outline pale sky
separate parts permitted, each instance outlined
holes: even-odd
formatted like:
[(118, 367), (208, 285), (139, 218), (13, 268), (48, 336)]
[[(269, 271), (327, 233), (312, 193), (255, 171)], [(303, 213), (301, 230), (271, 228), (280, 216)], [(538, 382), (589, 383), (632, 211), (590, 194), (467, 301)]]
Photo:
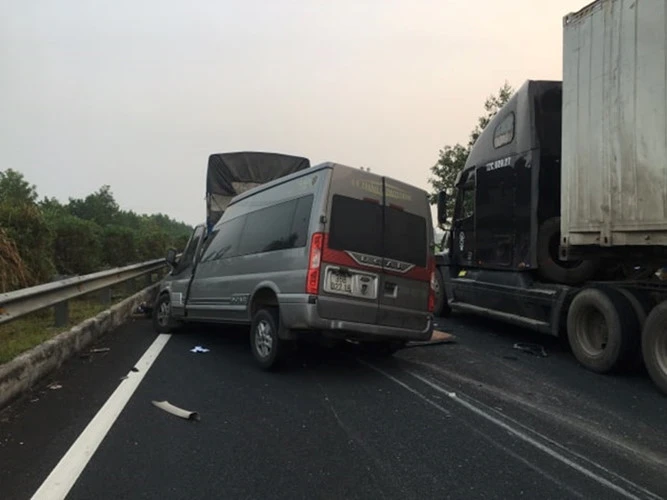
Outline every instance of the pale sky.
[(109, 183), (120, 207), (144, 213), (162, 212), (191, 224), (203, 222), (206, 163), (209, 153), (242, 150), (273, 151), (309, 157), (313, 165), (328, 160), (361, 167), (426, 188), (430, 169), (443, 145), (465, 141), (482, 110), (483, 101), (506, 81), (516, 88), (527, 79), (561, 79), (562, 16), (585, 6), (590, 0), (283, 0), (207, 1), (143, 0), (0, 0), (0, 169), (15, 168), (37, 185), (40, 196), (82, 197)]

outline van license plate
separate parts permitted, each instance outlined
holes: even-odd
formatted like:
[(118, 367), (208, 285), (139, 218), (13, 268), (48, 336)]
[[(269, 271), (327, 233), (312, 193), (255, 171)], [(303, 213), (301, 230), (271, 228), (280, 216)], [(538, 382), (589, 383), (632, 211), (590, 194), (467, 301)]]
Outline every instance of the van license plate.
[(350, 294), (352, 293), (352, 277), (349, 275), (345, 275), (332, 271), (328, 273), (329, 289), (334, 292), (339, 292)]

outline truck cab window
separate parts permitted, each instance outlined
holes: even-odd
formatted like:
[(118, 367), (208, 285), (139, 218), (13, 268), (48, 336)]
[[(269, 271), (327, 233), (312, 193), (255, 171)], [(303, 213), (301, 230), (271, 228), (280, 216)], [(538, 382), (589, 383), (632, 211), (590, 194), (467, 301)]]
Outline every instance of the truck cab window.
[(473, 187), (466, 187), (462, 188), (460, 200), (457, 210), (456, 219), (461, 220), (474, 216), (475, 191)]
[(514, 113), (510, 113), (495, 127), (493, 140), (494, 148), (499, 148), (512, 142), (514, 137), (515, 125), (515, 117)]

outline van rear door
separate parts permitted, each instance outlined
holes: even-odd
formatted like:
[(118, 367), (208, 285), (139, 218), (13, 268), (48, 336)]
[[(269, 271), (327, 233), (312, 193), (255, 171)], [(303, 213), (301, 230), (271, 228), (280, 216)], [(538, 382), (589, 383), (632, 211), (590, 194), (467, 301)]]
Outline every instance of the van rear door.
[(383, 197), (382, 184), (378, 176), (361, 170), (336, 165), (333, 169), (327, 203), (327, 220), (322, 259), (318, 313), (323, 318), (376, 325), (377, 320), (380, 280), (382, 272), (382, 251)]
[(426, 193), (414, 187), (363, 171), (337, 165), (333, 172), (328, 202), (327, 230), (322, 257), (322, 274), (318, 312), (322, 318), (419, 330), (427, 328), (427, 313), (430, 285), (429, 252), (432, 235), (430, 210)]
[(432, 226), (429, 202), (425, 192), (417, 188), (392, 179), (383, 178), (384, 190), (383, 272), (380, 280), (378, 321), (380, 325), (417, 330), (423, 330), (427, 327), (428, 306), (431, 274), (430, 263), (432, 236)]

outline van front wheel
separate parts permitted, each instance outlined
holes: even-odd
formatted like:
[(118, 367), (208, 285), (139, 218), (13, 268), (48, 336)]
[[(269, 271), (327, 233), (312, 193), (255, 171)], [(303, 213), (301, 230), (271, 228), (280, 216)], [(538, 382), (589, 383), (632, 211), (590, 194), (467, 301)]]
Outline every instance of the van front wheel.
[(253, 317), (251, 326), (250, 337), (251, 350), (256, 361), (262, 369), (269, 370), (276, 368), (281, 360), (284, 350), (284, 341), (280, 339), (278, 334), (280, 321), (279, 314), (277, 309), (259, 309)]

